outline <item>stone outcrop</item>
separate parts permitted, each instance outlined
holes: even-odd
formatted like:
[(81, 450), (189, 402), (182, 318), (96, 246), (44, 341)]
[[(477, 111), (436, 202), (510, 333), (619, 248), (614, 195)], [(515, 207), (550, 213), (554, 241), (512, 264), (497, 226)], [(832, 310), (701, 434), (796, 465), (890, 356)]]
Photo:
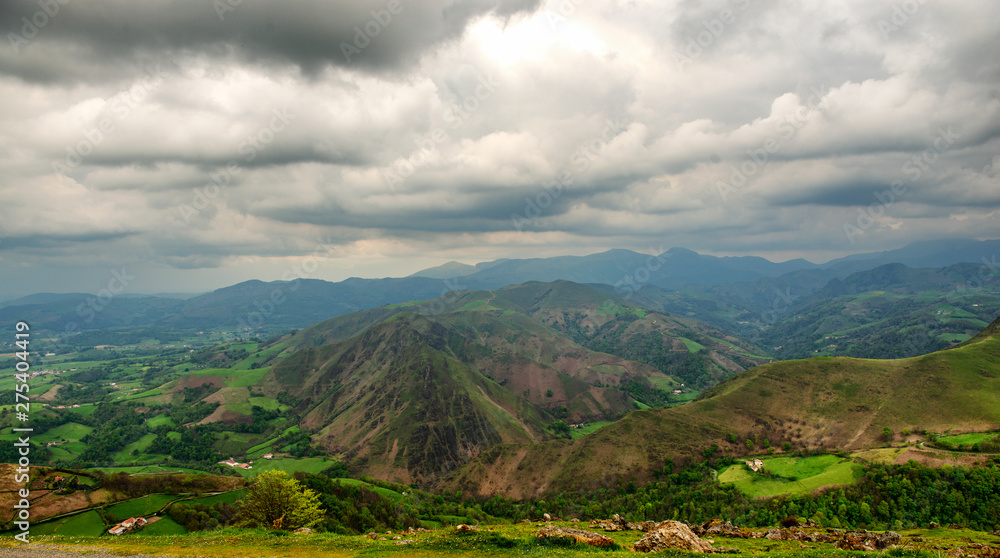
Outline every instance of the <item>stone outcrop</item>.
[(841, 536), (835, 543), (835, 548), (847, 550), (878, 551), (885, 550), (899, 543), (902, 537), (896, 532), (888, 531), (881, 533), (873, 533), (865, 531), (848, 531)]
[(636, 551), (645, 552), (656, 552), (667, 549), (675, 549), (698, 553), (709, 553), (713, 551), (711, 544), (699, 537), (686, 524), (676, 521), (669, 520), (657, 524), (642, 537), (634, 546)]
[(601, 534), (583, 530), (553, 526), (546, 526), (538, 531), (536, 535), (537, 539), (550, 540), (571, 540), (576, 543), (581, 543), (596, 547), (604, 548), (611, 547), (616, 543), (610, 538)]
[(614, 514), (611, 519), (603, 520), (596, 519), (591, 521), (590, 526), (593, 528), (600, 528), (608, 532), (619, 531), (631, 531), (635, 530), (642, 531), (649, 531), (656, 523), (652, 521), (646, 521), (639, 523), (632, 523), (627, 521), (618, 514)]
[(714, 519), (700, 526), (700, 529), (691, 529), (700, 536), (715, 536), (719, 535), (742, 538), (748, 538), (751, 533), (747, 530), (741, 529), (735, 526), (729, 521), (723, 522), (718, 519)]

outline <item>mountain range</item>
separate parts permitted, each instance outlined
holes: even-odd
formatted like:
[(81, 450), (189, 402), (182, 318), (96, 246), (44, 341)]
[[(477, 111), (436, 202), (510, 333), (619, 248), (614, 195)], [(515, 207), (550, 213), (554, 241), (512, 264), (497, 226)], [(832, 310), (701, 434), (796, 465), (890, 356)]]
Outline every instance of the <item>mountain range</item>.
[[(642, 309), (575, 283), (560, 281), (552, 283), (533, 282), (492, 291), (469, 291), (435, 304), (400, 304), (340, 316), (276, 340), (273, 347), (281, 349), (260, 386), (266, 395), (289, 394), (297, 398), (303, 426), (314, 432), (313, 441), (363, 473), (404, 482), (427, 481), (451, 470), (499, 443), (535, 443), (558, 435), (549, 426), (556, 421), (614, 420), (635, 409), (663, 405), (697, 385), (707, 386), (769, 359), (752, 355), (753, 346), (694, 320), (679, 319)], [(617, 331), (614, 351), (602, 352), (586, 347), (600, 344), (600, 332)], [(630, 359), (615, 354), (623, 347), (633, 347)]]
[[(471, 266), (453, 262), (401, 278), (367, 279), (354, 278), (335, 283), (309, 279), (268, 282), (252, 280), (187, 299), (163, 296), (88, 294), (37, 294), (0, 304), (0, 325), (6, 326), (26, 319), (39, 330), (60, 334), (128, 327), (159, 327), (185, 331), (226, 328), (270, 334), (304, 326), (349, 312), (391, 304), (440, 297), (452, 291), (494, 289), (527, 282), (564, 280), (595, 285), (626, 299), (657, 305), (641, 295), (655, 287), (683, 294), (684, 315), (707, 321), (718, 327), (732, 327), (732, 320), (719, 320), (719, 314), (700, 310), (706, 296), (733, 306), (735, 311), (763, 316), (764, 323), (811, 298), (836, 296), (855, 286), (845, 282), (852, 274), (898, 263), (910, 267), (968, 265), (960, 284), (977, 285), (995, 281), (1000, 272), (996, 256), (1000, 251), (1000, 241), (956, 240), (918, 243), (893, 251), (856, 255), (819, 265), (800, 259), (776, 264), (760, 257), (714, 257), (679, 248), (648, 254), (619, 249), (586, 256), (498, 260)], [(662, 310), (675, 311), (675, 306), (663, 306)]]

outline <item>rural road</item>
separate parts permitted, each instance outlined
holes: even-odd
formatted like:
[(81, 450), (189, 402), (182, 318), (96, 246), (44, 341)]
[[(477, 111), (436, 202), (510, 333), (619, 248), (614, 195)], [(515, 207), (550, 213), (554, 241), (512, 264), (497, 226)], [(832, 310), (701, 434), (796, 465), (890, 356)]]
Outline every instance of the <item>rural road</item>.
[(80, 558), (84, 556), (88, 558), (154, 558), (147, 555), (134, 555), (124, 556), (97, 549), (80, 547), (79, 551), (71, 551), (59, 549), (48, 545), (42, 546), (35, 544), (31, 544), (21, 547), (0, 547), (0, 558)]

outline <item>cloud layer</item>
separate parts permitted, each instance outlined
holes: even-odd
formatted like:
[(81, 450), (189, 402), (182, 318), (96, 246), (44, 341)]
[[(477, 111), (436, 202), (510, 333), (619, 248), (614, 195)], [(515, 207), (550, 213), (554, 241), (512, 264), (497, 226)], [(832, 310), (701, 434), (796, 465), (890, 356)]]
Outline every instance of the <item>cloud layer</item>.
[(86, 290), (123, 264), (138, 270), (137, 290), (201, 290), (252, 277), (274, 279), (321, 251), (313, 278), (401, 275), (451, 259), (468, 261), (592, 252), (614, 247), (684, 246), (705, 252), (820, 259), (942, 237), (1000, 238), (1000, 59), (993, 55), (1000, 46), (1000, 5), (986, 0), (955, 5), (924, 1), (837, 2), (516, 0), (386, 0), (344, 3), (217, 0), (212, 3), (47, 0), (0, 4), (0, 253), (0, 277), (11, 291)]

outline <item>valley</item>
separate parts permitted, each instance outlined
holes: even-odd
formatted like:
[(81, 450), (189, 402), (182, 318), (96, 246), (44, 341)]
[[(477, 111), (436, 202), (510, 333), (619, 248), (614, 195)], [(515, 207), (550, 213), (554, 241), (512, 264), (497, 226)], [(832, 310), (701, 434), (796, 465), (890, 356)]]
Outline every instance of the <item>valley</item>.
[[(185, 330), (159, 322), (58, 335), (50, 330), (33, 339), (31, 456), (39, 471), (32, 481), (40, 538), (98, 536), (127, 515), (155, 518), (140, 530), (144, 537), (230, 530), (252, 483), (271, 474), (285, 474), (320, 494), (328, 510), (319, 529), (351, 537), (374, 529), (429, 528), (427, 549), (465, 548), (450, 529), (461, 522), (496, 525), (487, 546), (503, 539), (502, 548), (534, 548), (539, 544), (519, 522), (547, 515), (592, 520), (619, 514), (633, 521), (680, 519), (695, 524), (722, 517), (748, 527), (768, 527), (789, 516), (827, 528), (916, 528), (940, 522), (987, 530), (997, 527), (1000, 509), (977, 501), (958, 507), (880, 493), (878, 478), (905, 478), (927, 490), (966, 490), (961, 474), (980, 478), (978, 492), (1000, 489), (991, 476), (1000, 467), (1000, 340), (1000, 299), (985, 291), (942, 290), (944, 278), (968, 278), (963, 267), (932, 272), (891, 265), (831, 282), (769, 317), (753, 294), (789, 277), (672, 290), (650, 285), (623, 297), (607, 285), (536, 281), (364, 308), (291, 329), (220, 327)], [(0, 408), (0, 462), (17, 463), (18, 416), (10, 404)], [(14, 353), (9, 353), (0, 389), (14, 391)], [(360, 552), (349, 537), (333, 544)], [(153, 493), (151, 478), (171, 488)], [(760, 472), (747, 467), (755, 458), (763, 463)]]

